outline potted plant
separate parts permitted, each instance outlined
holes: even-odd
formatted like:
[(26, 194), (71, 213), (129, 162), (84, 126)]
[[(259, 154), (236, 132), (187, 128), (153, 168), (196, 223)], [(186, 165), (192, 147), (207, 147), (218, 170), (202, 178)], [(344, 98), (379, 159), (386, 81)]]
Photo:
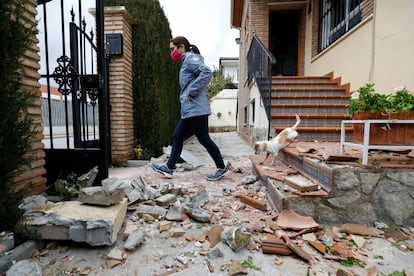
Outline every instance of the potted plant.
[[(355, 120), (367, 120), (371, 119), (392, 120), (405, 120), (414, 120), (414, 94), (410, 92), (404, 87), (396, 88), (394, 93), (390, 94), (381, 94), (376, 92), (372, 83), (367, 83), (352, 94), (349, 104), (348, 109), (350, 116)], [(410, 145), (414, 144), (414, 125), (410, 124), (372, 124), (370, 131), (370, 145)], [(363, 133), (364, 128), (362, 124), (354, 124), (354, 142), (363, 142)]]

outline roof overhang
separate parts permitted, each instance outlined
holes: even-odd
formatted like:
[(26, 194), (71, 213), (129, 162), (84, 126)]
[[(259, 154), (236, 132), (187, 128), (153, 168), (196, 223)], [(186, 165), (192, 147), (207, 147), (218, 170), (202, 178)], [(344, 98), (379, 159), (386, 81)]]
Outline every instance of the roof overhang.
[(243, 10), (244, 0), (231, 0), (231, 27), (233, 28), (240, 29), (241, 27), (242, 22)]

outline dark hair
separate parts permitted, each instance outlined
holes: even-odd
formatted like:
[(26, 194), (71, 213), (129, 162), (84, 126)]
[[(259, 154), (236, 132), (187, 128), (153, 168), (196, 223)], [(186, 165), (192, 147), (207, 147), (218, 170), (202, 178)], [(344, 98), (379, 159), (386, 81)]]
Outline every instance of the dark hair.
[(176, 46), (184, 45), (186, 51), (191, 51), (197, 54), (200, 54), (200, 52), (197, 46), (194, 45), (189, 43), (189, 41), (183, 36), (178, 36), (173, 38), (169, 41), (171, 42)]

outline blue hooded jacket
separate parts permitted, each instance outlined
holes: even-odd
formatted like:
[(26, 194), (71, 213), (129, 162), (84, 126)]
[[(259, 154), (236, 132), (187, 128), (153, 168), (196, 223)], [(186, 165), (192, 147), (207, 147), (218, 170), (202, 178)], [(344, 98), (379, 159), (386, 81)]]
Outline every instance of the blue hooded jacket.
[[(210, 115), (211, 113), (207, 87), (213, 75), (211, 69), (204, 64), (204, 59), (201, 55), (188, 51), (181, 58), (181, 62), (182, 62), (179, 74), (179, 81), (181, 89), (180, 95), (181, 111), (181, 118), (184, 119), (197, 116), (206, 115)], [(187, 98), (191, 95), (191, 99)]]

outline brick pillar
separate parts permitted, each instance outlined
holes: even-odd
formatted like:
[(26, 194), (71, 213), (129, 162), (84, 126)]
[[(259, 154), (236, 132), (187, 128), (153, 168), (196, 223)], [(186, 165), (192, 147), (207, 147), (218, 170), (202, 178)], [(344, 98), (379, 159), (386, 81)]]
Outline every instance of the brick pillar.
[[(32, 159), (31, 163), (23, 168), (21, 173), (14, 179), (15, 186), (15, 190), (27, 189), (29, 194), (37, 194), (46, 190), (46, 185), (47, 179), (43, 176), (47, 173), (44, 167), (45, 163), (45, 158), (44, 146), (42, 142), (43, 136), (43, 131), (41, 113), (41, 103), (40, 98), (41, 94), (39, 81), (40, 75), (38, 71), (40, 67), (39, 62), (40, 60), (38, 42), (36, 37), (31, 38), (33, 42), (29, 47), (22, 58), (24, 66), (22, 77), (22, 87), (23, 91), (27, 91), (34, 94), (38, 97), (30, 108), (25, 112), (33, 118), (33, 128), (38, 133), (31, 142), (31, 151), (28, 153)], [(26, 12), (24, 15), (24, 20), (31, 23), (27, 25), (30, 25), (37, 22), (35, 18), (37, 13), (36, 7), (37, 5), (37, 0), (29, 0), (26, 4)]]
[(128, 160), (133, 158), (134, 154), (133, 150), (134, 142), (133, 115), (132, 77), (132, 29), (131, 25), (132, 21), (131, 17), (123, 6), (118, 6), (114, 7), (105, 7), (104, 13), (105, 23), (105, 34), (122, 34), (123, 40), (123, 55), (112, 55), (109, 67), (109, 89), (111, 109), (110, 120), (112, 156), (112, 160), (124, 163)]

